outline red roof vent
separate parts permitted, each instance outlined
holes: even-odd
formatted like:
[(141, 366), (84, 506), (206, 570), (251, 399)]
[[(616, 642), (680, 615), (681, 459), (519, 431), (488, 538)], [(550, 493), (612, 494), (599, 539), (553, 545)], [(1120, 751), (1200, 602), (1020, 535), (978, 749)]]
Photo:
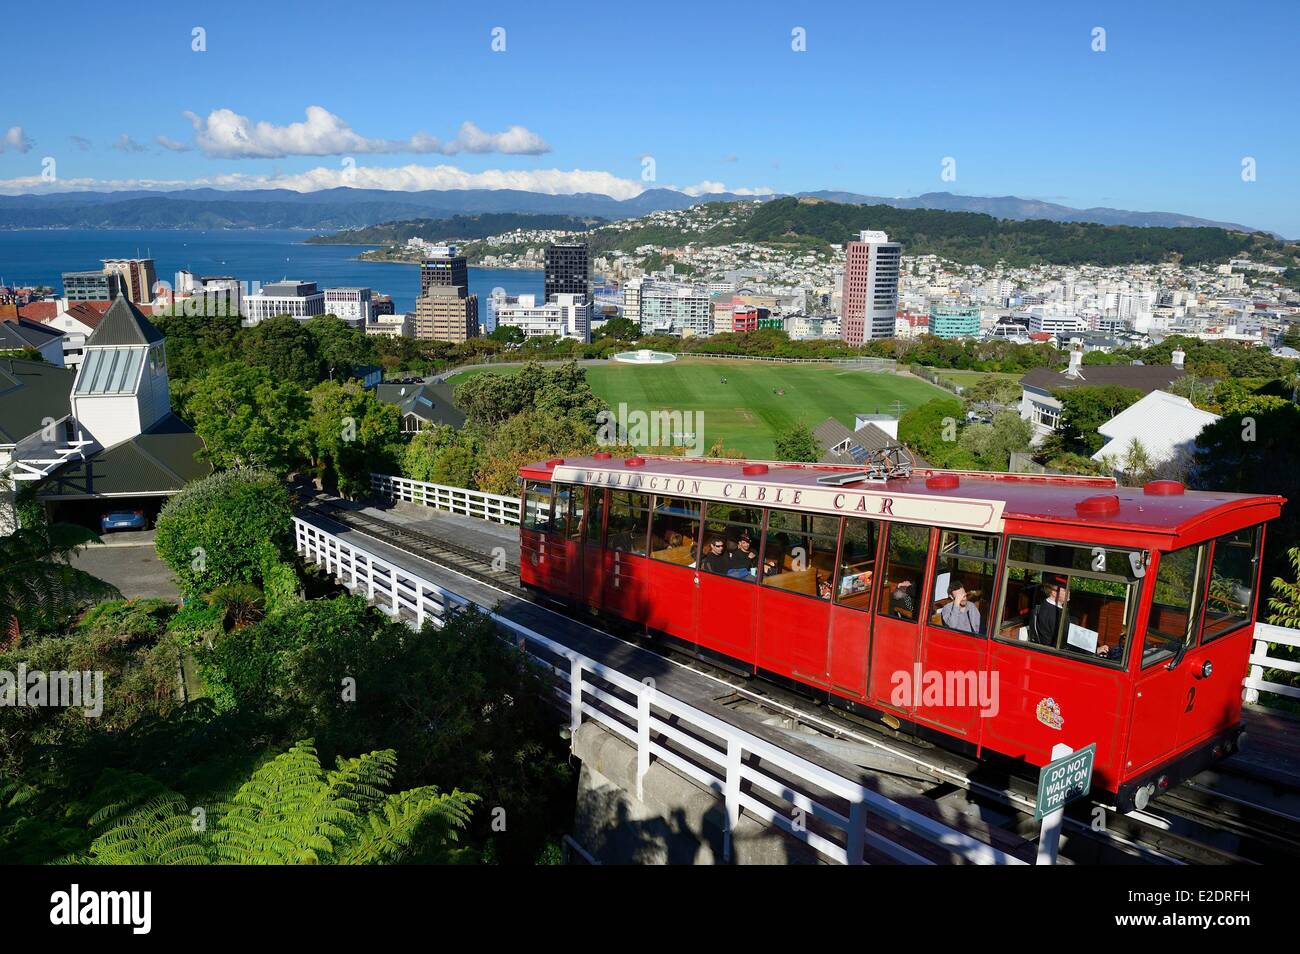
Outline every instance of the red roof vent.
[(958, 475), (952, 474), (937, 474), (926, 479), (926, 488), (935, 490), (946, 489), (953, 489), (959, 486), (960, 481)]
[(1076, 504), (1076, 512), (1081, 517), (1100, 517), (1111, 516), (1118, 513), (1120, 509), (1120, 502), (1117, 495), (1109, 494), (1100, 494), (1088, 497)]
[(1145, 495), (1166, 496), (1184, 495), (1185, 487), (1182, 482), (1174, 480), (1155, 480), (1144, 484), (1144, 491)]
[(742, 467), (742, 473), (746, 476), (757, 476), (767, 474), (770, 468), (765, 464), (752, 464)]
[(553, 468), (564, 464), (564, 460), (561, 458), (554, 458), (546, 461), (545, 463), (548, 468)]
[(611, 459), (611, 454), (608, 452), (597, 452), (593, 454), (593, 458), (600, 460), (607, 460)]
[(635, 456), (624, 460), (625, 466), (636, 467), (644, 466), (645, 462), (644, 458), (639, 456)]

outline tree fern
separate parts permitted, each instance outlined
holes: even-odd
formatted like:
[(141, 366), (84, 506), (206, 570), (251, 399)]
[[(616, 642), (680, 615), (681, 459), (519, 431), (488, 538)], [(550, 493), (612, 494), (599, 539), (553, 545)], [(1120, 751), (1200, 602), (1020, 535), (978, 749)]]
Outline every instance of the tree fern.
[(477, 796), (456, 790), (446, 795), (429, 786), (393, 794), (387, 793), (398, 764), (393, 750), (374, 751), (352, 759), (338, 759), (335, 770), (324, 771), (311, 740), (304, 740), (259, 767), (226, 805), (206, 806), (211, 825), (197, 826), (186, 798), (151, 781), (144, 787), (131, 773), (118, 773), (105, 779), (91, 824), (102, 830), (91, 844), (88, 861), (106, 864), (335, 864), (399, 863), (419, 854), (423, 860), (445, 860), (469, 820)]

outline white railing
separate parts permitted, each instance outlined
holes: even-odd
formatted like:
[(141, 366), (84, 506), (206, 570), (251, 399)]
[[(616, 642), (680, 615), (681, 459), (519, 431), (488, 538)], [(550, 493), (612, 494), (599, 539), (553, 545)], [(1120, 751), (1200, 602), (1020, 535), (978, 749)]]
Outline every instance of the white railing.
[[(553, 691), (569, 714), (569, 730), (574, 735), (586, 719), (597, 723), (637, 748), (637, 794), (652, 761), (661, 761), (723, 797), (728, 821), (723, 857), (731, 857), (731, 836), (743, 811), (781, 829), (831, 862), (863, 864), (865, 847), (904, 863), (930, 864), (934, 861), (890, 837), (905, 831), (916, 841), (972, 863), (1018, 865), (1026, 862), (886, 797), (856, 781), (818, 765), (656, 689), (652, 680), (639, 681), (489, 610), (510, 639), (554, 677)], [(363, 591), (389, 615), (420, 625), (429, 620), (440, 625), (448, 612), (471, 602), (298, 518), (294, 518), (298, 552), (326, 569), (355, 592)]]
[(381, 474), (371, 473), (371, 487), (375, 493), (386, 498), (413, 503), (449, 512), (505, 524), (518, 525), (520, 521), (520, 502), (518, 498)]
[(1269, 655), (1271, 643), (1300, 648), (1300, 631), (1263, 623), (1257, 623), (1253, 634), (1254, 640), (1249, 673), (1245, 681), (1246, 690), (1245, 699), (1249, 703), (1258, 703), (1261, 691), (1300, 700), (1300, 687), (1267, 681), (1264, 677), (1267, 669), (1275, 669), (1293, 673), (1300, 673), (1300, 661)]
[(370, 553), (347, 543), (330, 533), (295, 517), (294, 523), (297, 552), (305, 558), (319, 565), (354, 592), (364, 592), (370, 601), (393, 618), (413, 621), (418, 628), (427, 621), (441, 626), (449, 607), (453, 609), (468, 606), (467, 600)]

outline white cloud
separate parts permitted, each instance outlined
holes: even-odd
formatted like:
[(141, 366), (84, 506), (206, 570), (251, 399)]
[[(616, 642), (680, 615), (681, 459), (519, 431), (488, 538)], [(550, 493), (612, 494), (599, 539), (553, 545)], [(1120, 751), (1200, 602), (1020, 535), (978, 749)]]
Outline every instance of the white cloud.
[(297, 155), (307, 156), (409, 153), (423, 154), (492, 153), (538, 155), (551, 150), (542, 137), (517, 124), (500, 133), (485, 132), (471, 122), (463, 123), (456, 139), (446, 143), (422, 131), (404, 140), (368, 138), (356, 132), (344, 120), (320, 106), (308, 106), (305, 121), (282, 126), (266, 122), (255, 122), (229, 109), (215, 109), (205, 118), (191, 112), (184, 113), (194, 127), (196, 145), (207, 156), (217, 158), (280, 158)]
[(724, 183), (708, 180), (693, 185), (684, 187), (668, 186), (691, 196), (696, 196), (723, 193), (728, 193), (745, 196), (757, 196), (774, 194), (776, 190), (770, 187), (743, 187), (729, 188)]
[(487, 133), (472, 122), (466, 120), (461, 126), (456, 139), (449, 143), (440, 151), (449, 155), (464, 152), (478, 154), (497, 153), (517, 155), (539, 155), (550, 151), (549, 145), (539, 136), (523, 126), (515, 125), (500, 133)]
[[(227, 173), (186, 180), (162, 179), (103, 180), (87, 178), (50, 181), (34, 176), (0, 181), (0, 193), (9, 194), (74, 191), (167, 190), (202, 187), (233, 190), (281, 188), (305, 193), (341, 187), (401, 191), (477, 189), (509, 189), (553, 195), (596, 193), (623, 200), (645, 192), (646, 184), (639, 179), (625, 179), (604, 171), (576, 169), (506, 170), (466, 171), (455, 166), (410, 164), (398, 167), (318, 167), (299, 173), (277, 173), (261, 175)], [(775, 191), (768, 188), (729, 188), (724, 183), (708, 181), (678, 190), (694, 196), (727, 191), (742, 195), (762, 195)]]
[(88, 138), (77, 135), (70, 135), (68, 138), (79, 150), (84, 152), (92, 150), (92, 143)]
[(113, 149), (124, 152), (135, 153), (146, 152), (148, 147), (135, 141), (126, 133), (122, 133), (112, 144)]
[(183, 152), (190, 151), (191, 146), (165, 135), (158, 135), (155, 140), (157, 144), (168, 150), (175, 152)]
[(25, 135), (21, 126), (11, 126), (0, 140), (0, 154), (10, 149), (20, 153), (28, 153), (33, 145), (33, 141)]

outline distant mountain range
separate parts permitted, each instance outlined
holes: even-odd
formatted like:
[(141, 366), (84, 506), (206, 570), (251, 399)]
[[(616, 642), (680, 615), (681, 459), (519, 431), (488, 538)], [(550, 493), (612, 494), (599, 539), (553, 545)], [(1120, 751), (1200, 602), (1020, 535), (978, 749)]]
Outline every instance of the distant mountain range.
[[(596, 217), (612, 221), (638, 217), (655, 211), (686, 208), (703, 202), (772, 199), (778, 196), (744, 196), (728, 193), (693, 196), (670, 189), (650, 189), (631, 199), (619, 200), (600, 194), (551, 195), (514, 190), (434, 190), (414, 192), (340, 188), (303, 193), (283, 189), (231, 191), (206, 188), (168, 191), (76, 192), (0, 197), (0, 229), (51, 228), (270, 228), (327, 230), (352, 229), (404, 219), (441, 218), (488, 213), (518, 213)], [(1011, 220), (1046, 219), (1056, 221), (1151, 227), (1215, 227), (1238, 231), (1258, 231), (1249, 227), (1167, 212), (1141, 212), (1104, 208), (1079, 209), (1016, 196), (982, 197), (939, 192), (915, 197), (881, 197), (829, 190), (798, 194), (844, 204), (890, 206), (894, 208), (976, 212)]]

